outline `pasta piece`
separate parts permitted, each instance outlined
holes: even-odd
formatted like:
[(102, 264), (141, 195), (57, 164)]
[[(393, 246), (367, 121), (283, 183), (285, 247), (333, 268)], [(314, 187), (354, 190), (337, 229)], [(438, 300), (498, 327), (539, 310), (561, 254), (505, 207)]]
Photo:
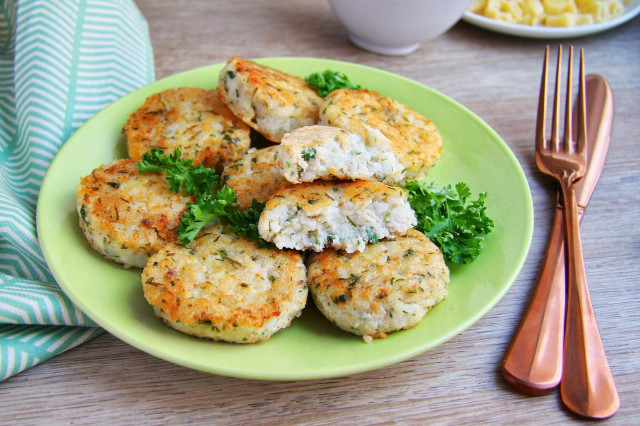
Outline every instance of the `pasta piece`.
[(579, 13), (577, 18), (576, 21), (576, 25), (590, 25), (595, 23), (594, 18), (592, 15), (583, 13)]
[(603, 22), (614, 18), (622, 14), (625, 6), (631, 0), (474, 0), (468, 10), (487, 17), (509, 23), (529, 25), (542, 25), (552, 27), (570, 27)]
[(560, 14), (551, 15), (546, 18), (544, 24), (550, 27), (571, 27), (576, 25), (577, 14), (569, 13), (565, 12)]
[(517, 0), (488, 0), (484, 13), (488, 17), (494, 19), (512, 23), (519, 23), (523, 15), (521, 7), (517, 4)]
[(624, 7), (619, 1), (612, 0), (608, 1), (595, 2), (588, 7), (588, 12), (593, 16), (595, 23), (603, 22), (611, 19), (619, 15), (623, 12)]
[(543, 4), (546, 14), (551, 15), (561, 15), (566, 13), (573, 14), (577, 14), (577, 6), (573, 0), (543, 0)]

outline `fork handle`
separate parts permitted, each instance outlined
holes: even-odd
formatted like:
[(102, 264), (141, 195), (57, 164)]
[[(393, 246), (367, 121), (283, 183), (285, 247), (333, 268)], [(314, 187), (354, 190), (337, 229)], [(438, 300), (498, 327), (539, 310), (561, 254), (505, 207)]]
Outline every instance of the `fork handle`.
[(509, 384), (518, 390), (533, 395), (541, 395), (557, 387), (562, 377), (563, 337), (565, 303), (564, 238), (564, 209), (559, 203), (556, 207), (550, 236), (544, 260), (527, 307), (504, 355), (501, 366), (502, 375)]
[(611, 417), (619, 407), (619, 399), (598, 330), (589, 294), (583, 258), (574, 186), (567, 175), (561, 182), (565, 209), (565, 239), (567, 286), (567, 292), (564, 346), (564, 365), (560, 391), (563, 403), (572, 411), (582, 416), (601, 419)]

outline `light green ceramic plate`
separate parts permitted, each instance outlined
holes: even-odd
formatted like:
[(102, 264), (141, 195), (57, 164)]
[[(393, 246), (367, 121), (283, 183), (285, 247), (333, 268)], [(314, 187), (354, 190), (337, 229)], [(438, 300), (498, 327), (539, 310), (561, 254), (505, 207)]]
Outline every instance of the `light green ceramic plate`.
[(156, 318), (143, 296), (139, 270), (127, 270), (103, 259), (92, 251), (79, 228), (75, 207), (75, 189), (80, 179), (98, 166), (127, 155), (121, 130), (129, 114), (138, 108), (148, 95), (173, 87), (187, 86), (214, 88), (221, 65), (199, 68), (158, 81), (118, 100), (94, 116), (68, 140), (54, 160), (43, 182), (37, 208), (38, 233), (44, 254), (58, 283), (77, 306), (113, 335), (138, 348), (162, 359), (191, 368), (217, 374), (254, 379), (295, 380), (342, 376), (375, 369), (408, 359), (435, 347), (450, 339), (477, 321), (499, 301), (509, 288), (521, 269), (530, 245), (533, 222), (532, 200), (526, 179), (515, 157), (498, 135), (476, 115), (446, 96), (413, 81), (382, 71), (349, 63), (305, 58), (276, 58), (257, 61), (302, 77), (327, 68), (346, 72), (354, 82), (403, 102), (431, 119), (438, 126), (444, 141), (444, 152), (436, 167), (430, 173), (430, 178), (442, 185), (466, 181), (474, 193), (488, 191), (487, 212), (495, 220), (495, 230), (488, 238), (485, 250), (473, 264), (452, 268), (448, 299), (435, 307), (417, 327), (393, 334), (386, 339), (367, 344), (359, 337), (340, 331), (323, 318), (310, 300), (302, 315), (291, 326), (264, 342), (251, 345), (226, 344), (189, 337), (169, 328)]

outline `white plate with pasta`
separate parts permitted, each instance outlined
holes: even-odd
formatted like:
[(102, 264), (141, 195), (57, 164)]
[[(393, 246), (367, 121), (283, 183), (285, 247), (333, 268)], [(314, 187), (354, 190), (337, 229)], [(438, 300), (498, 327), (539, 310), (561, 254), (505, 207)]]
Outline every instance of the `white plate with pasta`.
[[(620, 25), (636, 17), (640, 12), (640, 0), (627, 0), (625, 5), (623, 0), (582, 0), (583, 4), (590, 1), (594, 4), (599, 3), (599, 8), (605, 6), (605, 11), (607, 4), (614, 9), (623, 8), (617, 15), (597, 23), (598, 18), (593, 19), (593, 23), (588, 23), (580, 25), (575, 25), (576, 21), (584, 20), (588, 22), (590, 18), (581, 14), (554, 15), (551, 19), (556, 19), (556, 25), (575, 23), (573, 26), (551, 26), (539, 24), (531, 25), (515, 23), (517, 18), (515, 15), (521, 12), (529, 17), (530, 21), (544, 22), (545, 16), (549, 16), (543, 11), (527, 11), (526, 3), (531, 4), (531, 2), (521, 1), (515, 3), (523, 3), (524, 9), (516, 8), (515, 12), (509, 12), (510, 6), (500, 7), (501, 0), (497, 0), (495, 4), (497, 3), (501, 19), (490, 18), (482, 14), (469, 11), (465, 12), (462, 19), (466, 22), (479, 27), (501, 33), (522, 37), (542, 39), (559, 39), (585, 36), (605, 31)], [(504, 1), (505, 4), (509, 3), (513, 4), (513, 0), (509, 2)]]

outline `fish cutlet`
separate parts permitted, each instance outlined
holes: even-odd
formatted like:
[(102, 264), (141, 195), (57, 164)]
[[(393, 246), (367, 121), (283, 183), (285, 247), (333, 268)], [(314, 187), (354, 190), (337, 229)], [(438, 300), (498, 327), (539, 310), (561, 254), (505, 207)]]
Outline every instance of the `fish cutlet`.
[(442, 138), (434, 123), (399, 101), (382, 95), (372, 90), (339, 89), (330, 93), (325, 97), (320, 109), (320, 124), (339, 127), (359, 134), (365, 138), (367, 145), (376, 147), (381, 150), (388, 149), (392, 150), (398, 160), (405, 168), (405, 180), (420, 180), (426, 177), (429, 168), (437, 162), (443, 149)]
[(248, 209), (251, 205), (254, 198), (259, 202), (265, 202), (269, 200), (274, 193), (283, 188), (293, 186), (285, 178), (276, 166), (276, 162), (278, 154), (277, 146), (272, 146), (255, 150), (251, 150), (228, 166), (224, 170), (221, 177), (222, 182), (233, 189), (238, 199), (237, 204), (244, 210)]
[(178, 225), (187, 203), (194, 201), (193, 197), (170, 192), (163, 173), (140, 173), (134, 159), (121, 159), (97, 168), (90, 174), (82, 178), (75, 195), (80, 226), (92, 248), (105, 257), (129, 267), (143, 268), (149, 256), (167, 244), (178, 240), (174, 230)]
[(342, 249), (348, 252), (362, 251), (367, 243), (376, 242), (384, 238), (391, 238), (402, 233), (416, 225), (416, 217), (407, 200), (406, 192), (401, 188), (393, 187), (374, 181), (356, 180), (358, 181), (316, 181), (292, 186), (276, 192), (266, 204), (259, 218), (258, 227), (261, 237), (273, 243), (279, 248), (320, 251), (330, 247)]
[(313, 125), (296, 129), (285, 135), (277, 148), (279, 152), (276, 164), (288, 181), (295, 183), (308, 182), (319, 179), (326, 180), (353, 180), (360, 179), (375, 180), (388, 184), (395, 184), (403, 178), (403, 167), (396, 159), (392, 151), (381, 151), (374, 147), (366, 146), (364, 138), (359, 135), (336, 127)]
[(223, 100), (235, 115), (268, 139), (274, 142), (280, 142), (284, 134), (296, 128), (310, 125), (317, 124), (319, 106), (322, 100), (311, 86), (302, 78), (235, 56), (228, 61), (219, 74), (218, 91)]
[(449, 280), (449, 272), (439, 248), (420, 232), (412, 229), (396, 239), (367, 245), (364, 251), (351, 254), (330, 249), (319, 253), (311, 253), (307, 260), (309, 288), (316, 305), (326, 318), (343, 330), (369, 339), (386, 337), (388, 333), (413, 327), (419, 323), (431, 308), (446, 298)]
[(182, 88), (170, 89), (149, 96), (141, 107), (131, 114), (123, 129), (126, 138), (129, 157), (138, 160), (146, 153), (155, 148), (163, 149), (168, 152), (172, 152), (178, 147), (181, 151), (181, 159), (193, 159), (195, 165), (203, 164), (207, 167), (213, 167), (220, 173), (224, 166), (231, 163), (250, 147), (250, 129), (228, 109), (215, 90), (183, 87)]
[(199, 337), (237, 343), (253, 343), (267, 339), (275, 333), (289, 326), (294, 319), (299, 316), (307, 301), (308, 289), (306, 282), (306, 269), (300, 252), (261, 247), (259, 243), (235, 234), (222, 225), (215, 225), (208, 228), (188, 245), (170, 244), (151, 257), (142, 273), (143, 295), (153, 307), (155, 314), (171, 327), (181, 332)]

